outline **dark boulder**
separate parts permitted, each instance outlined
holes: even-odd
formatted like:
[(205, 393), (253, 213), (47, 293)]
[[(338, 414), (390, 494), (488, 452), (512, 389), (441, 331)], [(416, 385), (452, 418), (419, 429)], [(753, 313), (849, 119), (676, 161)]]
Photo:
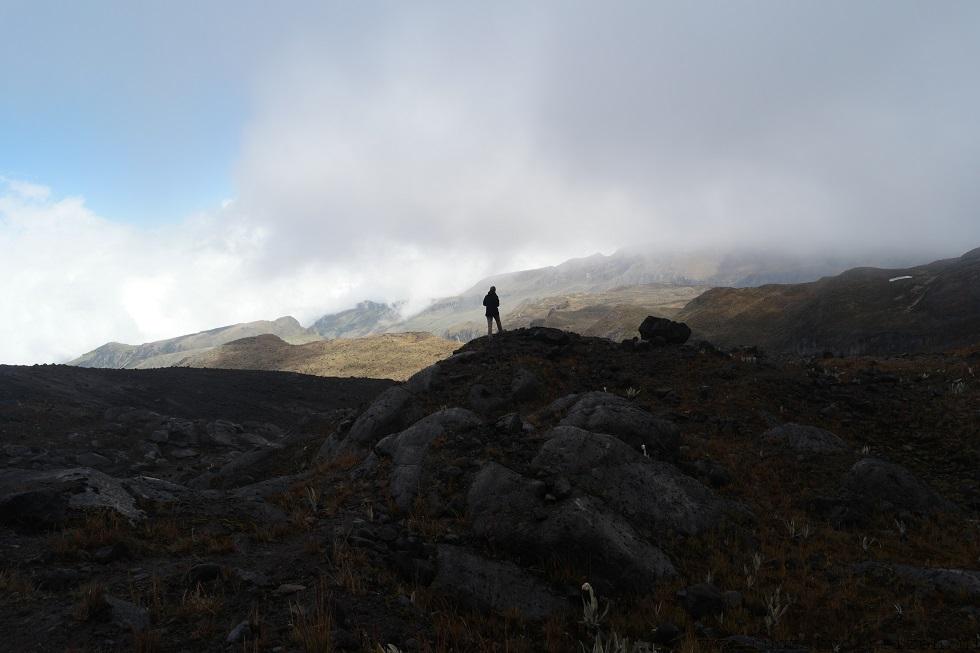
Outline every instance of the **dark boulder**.
[(546, 490), (545, 483), (527, 478), (496, 463), (488, 463), (477, 475), (468, 493), (468, 506), (474, 533), (502, 548), (521, 555), (531, 554), (543, 560), (557, 558), (588, 566), (606, 589), (619, 588), (647, 589), (661, 579), (677, 575), (673, 565), (661, 550), (641, 537), (628, 522), (613, 512), (599, 499), (588, 496), (573, 496), (557, 504), (546, 503), (543, 496)]
[(536, 620), (545, 618), (568, 609), (569, 605), (543, 582), (533, 577), (512, 562), (491, 560), (461, 547), (443, 544), (438, 546), (436, 564), (437, 572), (431, 588), (453, 595), (470, 607), (479, 610), (491, 610), (502, 613), (516, 611), (522, 618)]
[(760, 638), (743, 635), (728, 636), (722, 640), (722, 650), (728, 653), (808, 653), (808, 649), (781, 644)]
[(602, 499), (609, 508), (628, 517), (635, 526), (663, 534), (672, 533), (696, 534), (717, 525), (724, 514), (725, 503), (717, 498), (711, 490), (667, 463), (647, 458), (617, 438), (572, 427), (557, 427), (550, 432), (550, 437), (532, 462), (533, 466), (543, 471), (569, 480), (573, 487)]
[(653, 316), (649, 316), (640, 324), (639, 331), (643, 340), (654, 342), (662, 339), (663, 343), (670, 344), (684, 344), (689, 338), (691, 334), (691, 330), (687, 324)]
[(522, 335), (532, 340), (551, 345), (560, 346), (569, 343), (572, 338), (570, 333), (555, 328), (540, 326), (533, 326), (523, 331)]
[(966, 598), (970, 600), (980, 599), (980, 571), (976, 570), (949, 568), (927, 568), (908, 565), (870, 562), (857, 564), (851, 569), (857, 574), (872, 576), (891, 586), (897, 579), (929, 591), (939, 593), (954, 599)]
[(59, 527), (69, 516), (88, 510), (97, 509), (112, 511), (131, 521), (141, 520), (146, 516), (136, 505), (133, 495), (126, 488), (123, 482), (94, 469), (85, 468), (41, 471), (10, 469), (0, 470), (0, 522), (28, 529), (42, 530)]
[(712, 488), (720, 488), (728, 485), (733, 481), (732, 473), (725, 467), (714, 460), (706, 459), (696, 460), (690, 467), (690, 468), (696, 476), (707, 482)]
[(425, 415), (419, 411), (413, 400), (415, 396), (409, 389), (419, 386), (424, 386), (427, 377), (423, 376), (413, 381), (413, 385), (394, 386), (386, 390), (374, 400), (346, 431), (339, 431), (326, 439), (318, 453), (319, 459), (329, 459), (341, 453), (348, 452), (362, 454), (369, 450), (385, 436), (404, 429)]
[(547, 408), (546, 412), (557, 414), (568, 410), (560, 424), (566, 426), (574, 426), (594, 433), (605, 433), (615, 436), (639, 452), (645, 447), (649, 456), (671, 457), (676, 452), (680, 436), (678, 427), (671, 421), (655, 417), (628, 399), (607, 392), (590, 392), (577, 395), (562, 397)]
[(410, 510), (418, 493), (419, 484), (422, 478), (423, 466), (432, 441), (445, 434), (462, 432), (479, 426), (482, 422), (478, 416), (467, 410), (459, 408), (452, 408), (437, 412), (421, 420), (404, 431), (387, 436), (376, 445), (375, 452), (378, 456), (390, 458), (392, 462), (390, 481), (391, 495), (399, 509), (406, 511)]
[(497, 412), (506, 407), (509, 403), (508, 398), (481, 384), (474, 384), (470, 389), (468, 396), (468, 405), (475, 412), (486, 415), (492, 413)]
[(686, 588), (678, 592), (677, 596), (683, 608), (695, 619), (700, 619), (707, 616), (718, 615), (722, 614), (726, 607), (725, 595), (720, 589), (710, 583), (701, 583)]
[(515, 373), (511, 385), (511, 395), (517, 401), (526, 401), (534, 399), (539, 395), (542, 389), (542, 384), (536, 375), (532, 372), (524, 368), (519, 368)]
[(874, 458), (864, 458), (853, 465), (843, 478), (839, 489), (834, 495), (813, 497), (810, 501), (811, 509), (823, 514), (837, 527), (867, 526), (878, 516), (898, 517), (925, 516), (941, 513), (957, 513), (961, 510), (956, 504), (944, 498), (906, 469), (898, 465)]
[(762, 438), (765, 444), (804, 455), (843, 453), (847, 450), (847, 445), (836, 435), (828, 431), (812, 426), (790, 423), (786, 423), (770, 429), (763, 434)]
[(140, 632), (147, 630), (150, 626), (151, 622), (148, 610), (131, 602), (108, 595), (103, 598), (111, 611), (111, 621), (119, 628), (127, 631)]
[(852, 503), (856, 503), (868, 510), (890, 513), (906, 512), (921, 515), (926, 515), (943, 512), (955, 512), (957, 509), (955, 505), (942, 497), (921, 480), (901, 466), (874, 458), (866, 458), (855, 463), (845, 476), (842, 483), (842, 493), (844, 498)]

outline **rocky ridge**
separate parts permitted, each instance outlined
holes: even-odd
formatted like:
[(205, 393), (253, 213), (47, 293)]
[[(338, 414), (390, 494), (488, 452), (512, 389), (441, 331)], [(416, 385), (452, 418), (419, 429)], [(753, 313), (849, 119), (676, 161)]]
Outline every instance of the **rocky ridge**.
[[(5, 599), (28, 607), (2, 616), (12, 642), (29, 643), (36, 628), (45, 628), (54, 647), (153, 644), (155, 651), (243, 646), (312, 651), (328, 637), (330, 650), (484, 650), (565, 651), (627, 636), (635, 649), (808, 650), (961, 645), (974, 634), (980, 599), (972, 590), (977, 572), (978, 449), (973, 432), (980, 396), (968, 377), (976, 352), (891, 360), (827, 359), (769, 362), (760, 350), (721, 351), (704, 342), (687, 344), (677, 323), (650, 321), (642, 331), (648, 339), (616, 343), (546, 328), (523, 329), (475, 341), (401, 384), (365, 382), (345, 400), (337, 394), (347, 381), (257, 372), (222, 380), (218, 370), (157, 370), (190, 375), (156, 395), (140, 375), (102, 387), (94, 370), (10, 368), (0, 380), (14, 402), (0, 405), (4, 439), (0, 493), (0, 544), (6, 553)], [(282, 384), (260, 409), (220, 388), (242, 382)], [(333, 390), (318, 400), (312, 390), (329, 381)], [(582, 613), (596, 591), (599, 611)], [(194, 407), (195, 392), (217, 394)], [(31, 443), (48, 442), (43, 456)]]

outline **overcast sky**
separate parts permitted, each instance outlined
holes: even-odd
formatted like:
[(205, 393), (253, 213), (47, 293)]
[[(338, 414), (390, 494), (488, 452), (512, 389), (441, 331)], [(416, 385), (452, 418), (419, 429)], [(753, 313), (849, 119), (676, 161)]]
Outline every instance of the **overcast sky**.
[(670, 247), (758, 245), (816, 251), (900, 249), (954, 255), (980, 245), (980, 3), (902, 1), (538, 2), (130, 2), (0, 1), (0, 363), (64, 361), (109, 340), (137, 343), (235, 322), (292, 314), (304, 322), (364, 299), (409, 300), (412, 307), (463, 288), (490, 272), (537, 266), (639, 243)]

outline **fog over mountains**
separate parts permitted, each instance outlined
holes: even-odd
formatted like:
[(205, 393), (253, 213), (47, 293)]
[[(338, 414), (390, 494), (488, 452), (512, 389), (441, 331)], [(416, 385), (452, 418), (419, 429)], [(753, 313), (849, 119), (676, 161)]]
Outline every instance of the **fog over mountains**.
[[(920, 2), (759, 1), (748, 9), (730, 3), (570, 2), (453, 4), (294, 2), (287, 8), (259, 2), (249, 12), (226, 0), (153, 12), (119, 0), (99, 0), (100, 12), (84, 4), (5, 3), (0, 20), (0, 55), (13, 64), (4, 79), (0, 159), (0, 362), (27, 363), (67, 360), (108, 340), (139, 344), (228, 324), (292, 315), (305, 325), (368, 300), (400, 306), (402, 319), (499, 271), (527, 270), (639, 243), (653, 243), (667, 252), (706, 247), (837, 253), (845, 265), (805, 271), (795, 278), (761, 272), (751, 283), (809, 280), (856, 265), (902, 266), (957, 255), (979, 242), (980, 168), (980, 87), (975, 85), (980, 4), (950, 1), (925, 11)], [(692, 283), (734, 285), (752, 275), (681, 272)], [(868, 253), (912, 250), (910, 260), (888, 261)]]
[[(462, 343), (485, 333), (482, 299), (490, 285), (498, 286), (506, 328), (537, 325), (557, 327), (616, 340), (635, 336), (636, 325), (647, 315), (690, 317), (697, 329), (704, 325), (707, 336), (718, 337), (727, 344), (738, 330), (722, 325), (711, 328), (712, 301), (689, 302), (714, 287), (748, 288), (776, 283), (807, 282), (834, 275), (856, 265), (846, 257), (803, 257), (761, 251), (741, 250), (728, 253), (708, 250), (671, 254), (623, 250), (611, 255), (598, 254), (549, 267), (505, 273), (482, 279), (457, 295), (439, 299), (415, 315), (402, 315), (403, 306), (365, 300), (352, 309), (322, 316), (307, 328), (291, 317), (231, 325), (194, 334), (138, 345), (108, 343), (73, 360), (71, 364), (89, 367), (142, 368), (197, 364), (202, 361), (236, 360), (235, 367), (247, 366), (242, 353), (205, 355), (208, 351), (244, 338), (270, 334), (295, 345), (326, 339), (362, 337), (385, 333), (424, 332)], [(322, 349), (292, 350), (290, 368), (328, 369), (323, 362), (294, 362), (304, 356), (324, 356)], [(748, 332), (755, 341), (738, 344), (782, 344), (765, 335), (767, 324), (754, 324)], [(254, 348), (254, 355), (266, 359), (269, 355)], [(255, 361), (256, 368), (267, 369), (269, 364)], [(765, 319), (764, 312), (754, 318)]]

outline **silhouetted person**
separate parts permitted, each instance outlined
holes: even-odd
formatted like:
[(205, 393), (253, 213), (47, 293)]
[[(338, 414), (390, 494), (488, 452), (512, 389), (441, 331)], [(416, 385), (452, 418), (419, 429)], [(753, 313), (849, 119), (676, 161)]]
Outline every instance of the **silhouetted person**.
[(491, 286), (488, 293), (483, 300), (483, 304), (486, 308), (485, 312), (488, 325), (488, 339), (492, 337), (492, 330), (493, 322), (496, 322), (498, 335), (503, 331), (499, 313), (499, 299), (497, 295), (495, 286)]

